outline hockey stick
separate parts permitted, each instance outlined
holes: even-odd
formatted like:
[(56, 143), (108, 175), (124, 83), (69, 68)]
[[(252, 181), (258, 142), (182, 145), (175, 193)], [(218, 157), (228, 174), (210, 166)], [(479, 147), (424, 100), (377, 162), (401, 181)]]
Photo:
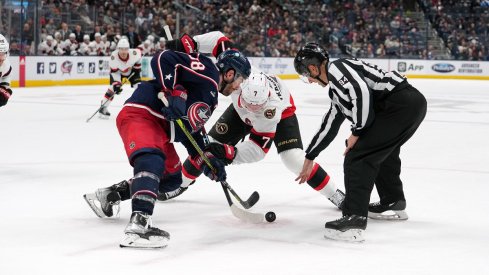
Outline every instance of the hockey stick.
[[(243, 201), (231, 187), (226, 181), (220, 181), (221, 185), (231, 210), (234, 216), (241, 220), (246, 221), (252, 223), (261, 223), (266, 220), (265, 215), (261, 213), (255, 213), (249, 212), (236, 206), (233, 202), (229, 193), (230, 191), (233, 195), (245, 209), (251, 208), (259, 199), (259, 195), (255, 190), (247, 201)], [(177, 123), (207, 165), (213, 170), (215, 170), (210, 161), (204, 154), (194, 139), (185, 127), (180, 119), (176, 119)]]
[[(88, 123), (101, 109), (105, 107), (108, 102), (114, 98), (115, 94), (115, 92), (113, 95), (102, 104), (101, 105), (86, 121)], [(122, 86), (127, 82), (129, 78), (131, 78), (134, 74), (134, 72), (128, 76), (123, 79), (121, 85)]]

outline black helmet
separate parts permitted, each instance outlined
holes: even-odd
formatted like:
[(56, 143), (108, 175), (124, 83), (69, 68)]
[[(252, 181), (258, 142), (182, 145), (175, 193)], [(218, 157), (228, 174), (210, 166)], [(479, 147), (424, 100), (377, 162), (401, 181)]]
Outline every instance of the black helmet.
[(244, 79), (248, 78), (251, 72), (251, 65), (247, 58), (239, 51), (230, 49), (223, 52), (217, 57), (217, 66), (220, 72), (224, 74), (233, 68), (236, 72), (235, 77), (239, 75), (243, 76)]
[(294, 62), (294, 66), (297, 73), (304, 76), (309, 76), (310, 74), (308, 69), (308, 65), (314, 65), (318, 67), (322, 64), (324, 60), (329, 61), (329, 57), (328, 52), (317, 43), (309, 42), (299, 50), (295, 57)]

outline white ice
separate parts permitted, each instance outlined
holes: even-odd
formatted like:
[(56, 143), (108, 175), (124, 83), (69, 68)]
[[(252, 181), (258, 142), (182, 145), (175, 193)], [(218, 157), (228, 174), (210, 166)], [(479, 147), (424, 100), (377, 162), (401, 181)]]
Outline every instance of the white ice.
[[(404, 222), (384, 222), (369, 220), (365, 243), (355, 244), (328, 240), (323, 238), (324, 222), (341, 217), (341, 213), (327, 200), (308, 186), (295, 184), (294, 177), (281, 163), (274, 148), (261, 163), (229, 167), (227, 180), (243, 198), (256, 189), (262, 197), (253, 210), (257, 212), (275, 211), (278, 220), (270, 224), (246, 224), (232, 216), (220, 186), (203, 177), (179, 198), (156, 205), (153, 224), (171, 233), (170, 246), (161, 250), (141, 250), (121, 249), (118, 245), (131, 210), (129, 201), (122, 202), (121, 219), (98, 219), (84, 201), (82, 195), (131, 177), (132, 170), (127, 161), (115, 124), (115, 117), (131, 91), (125, 87), (122, 96), (117, 96), (110, 109), (112, 116), (109, 120), (101, 120), (96, 117), (89, 123), (84, 122), (96, 109), (105, 91), (106, 86), (53, 87), (14, 89), (14, 94), (7, 106), (0, 108), (0, 221), (0, 274), (227, 274), (489, 274), (489, 201), (487, 197), (489, 193), (489, 81), (429, 80), (409, 80), (426, 95), (429, 104), (427, 117), (415, 135), (402, 149), (402, 177), (408, 204), (409, 220)], [(327, 92), (317, 86), (291, 80), (286, 81), (294, 96), (305, 147), (315, 132), (328, 105)], [(342, 168), (344, 139), (348, 136), (349, 124), (345, 122), (337, 138), (317, 159), (340, 187), (344, 189)], [(222, 98), (211, 124), (229, 104), (229, 98)], [(186, 157), (183, 147), (177, 146), (182, 159)], [(372, 193), (372, 202), (378, 199), (375, 189)]]

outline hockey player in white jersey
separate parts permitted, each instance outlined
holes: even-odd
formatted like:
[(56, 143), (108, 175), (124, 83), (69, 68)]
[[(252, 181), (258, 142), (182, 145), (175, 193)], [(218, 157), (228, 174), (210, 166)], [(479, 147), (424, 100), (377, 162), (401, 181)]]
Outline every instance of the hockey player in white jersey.
[(162, 51), (166, 49), (165, 44), (166, 46), (166, 39), (164, 37), (160, 37), (159, 41), (160, 42), (156, 43), (155, 48), (155, 52)]
[(102, 107), (99, 112), (101, 118), (108, 118), (110, 115), (108, 108), (114, 97), (122, 92), (122, 79), (125, 78), (131, 83), (131, 87), (136, 88), (141, 81), (140, 73), (141, 69), (141, 63), (142, 57), (140, 49), (130, 49), (129, 43), (127, 39), (120, 39), (117, 45), (117, 49), (110, 55), (109, 66), (111, 71), (110, 76), (110, 86), (104, 96), (102, 103)]
[(94, 38), (95, 36), (95, 40), (91, 42), (90, 41), (89, 49), (90, 47), (90, 51), (89, 55), (93, 55), (102, 56), (106, 55), (106, 43), (102, 41), (102, 38), (100, 33), (95, 33)]
[[(232, 103), (214, 125), (209, 133), (212, 142), (208, 145), (209, 150), (227, 164), (240, 164), (258, 162), (265, 157), (273, 142), (284, 164), (296, 177), (302, 169), (302, 159), (305, 155), (303, 148), (298, 122), (295, 112), (296, 108), (292, 97), (287, 87), (278, 77), (260, 72), (252, 72), (249, 78), (230, 94)], [(307, 182), (309, 186), (324, 196), (341, 210), (344, 194), (336, 185), (324, 169), (316, 162), (313, 172)], [(183, 165), (183, 182), (179, 191), (184, 191), (201, 173), (200, 165), (194, 159), (188, 158)], [(166, 193), (168, 199), (172, 194)], [(243, 139), (249, 134), (248, 140)], [(159, 199), (166, 199), (161, 195)], [(227, 95), (226, 90), (222, 94)]]
[(53, 55), (57, 55), (57, 43), (51, 35), (46, 36), (46, 40), (39, 44), (38, 49), (41, 55), (48, 55), (52, 56)]
[(140, 49), (143, 56), (150, 56), (154, 54), (154, 47), (151, 46), (151, 42), (148, 40), (146, 40), (136, 48)]
[(8, 57), (9, 57), (9, 44), (4, 36), (0, 33), (0, 106), (4, 106), (8, 101), (11, 95), (12, 95), (12, 91), (10, 87), (10, 77), (12, 70)]
[(78, 51), (78, 55), (89, 55), (90, 51), (90, 47), (89, 49), (90, 43), (90, 39), (89, 35), (84, 35), (83, 38), (83, 42), (79, 44)]

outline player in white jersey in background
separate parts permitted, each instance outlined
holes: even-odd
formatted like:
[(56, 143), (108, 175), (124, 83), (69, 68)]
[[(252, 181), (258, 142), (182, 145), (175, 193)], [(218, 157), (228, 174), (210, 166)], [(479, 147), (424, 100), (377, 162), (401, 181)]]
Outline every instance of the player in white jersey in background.
[(111, 71), (110, 76), (110, 86), (104, 96), (102, 102), (103, 108), (99, 109), (100, 118), (108, 118), (110, 115), (108, 108), (114, 97), (122, 92), (122, 79), (125, 78), (131, 83), (131, 87), (136, 88), (141, 81), (140, 73), (141, 69), (141, 63), (142, 57), (140, 49), (130, 49), (129, 43), (127, 39), (120, 39), (117, 45), (117, 49), (110, 55), (109, 66)]
[(46, 40), (39, 44), (38, 49), (41, 55), (56, 55), (57, 50), (57, 43), (51, 35), (46, 36)]
[(164, 37), (160, 37), (159, 41), (160, 42), (156, 43), (155, 48), (155, 52), (162, 51), (166, 49), (166, 39)]
[(85, 35), (84, 34), (82, 43), (79, 44), (78, 51), (78, 55), (84, 55), (82, 56), (89, 55), (90, 49), (89, 51), (90, 39), (89, 35)]
[(4, 106), (7, 102), (12, 94), (12, 90), (10, 88), (10, 77), (12, 69), (8, 58), (9, 56), (9, 44), (4, 36), (0, 33), (0, 106)]
[(102, 56), (106, 55), (106, 46), (105, 42), (102, 41), (102, 38), (100, 33), (95, 33), (94, 38), (95, 36), (95, 40), (91, 42), (90, 43), (90, 48), (93, 49), (94, 53), (92, 52), (91, 51), (89, 55), (93, 55)]

